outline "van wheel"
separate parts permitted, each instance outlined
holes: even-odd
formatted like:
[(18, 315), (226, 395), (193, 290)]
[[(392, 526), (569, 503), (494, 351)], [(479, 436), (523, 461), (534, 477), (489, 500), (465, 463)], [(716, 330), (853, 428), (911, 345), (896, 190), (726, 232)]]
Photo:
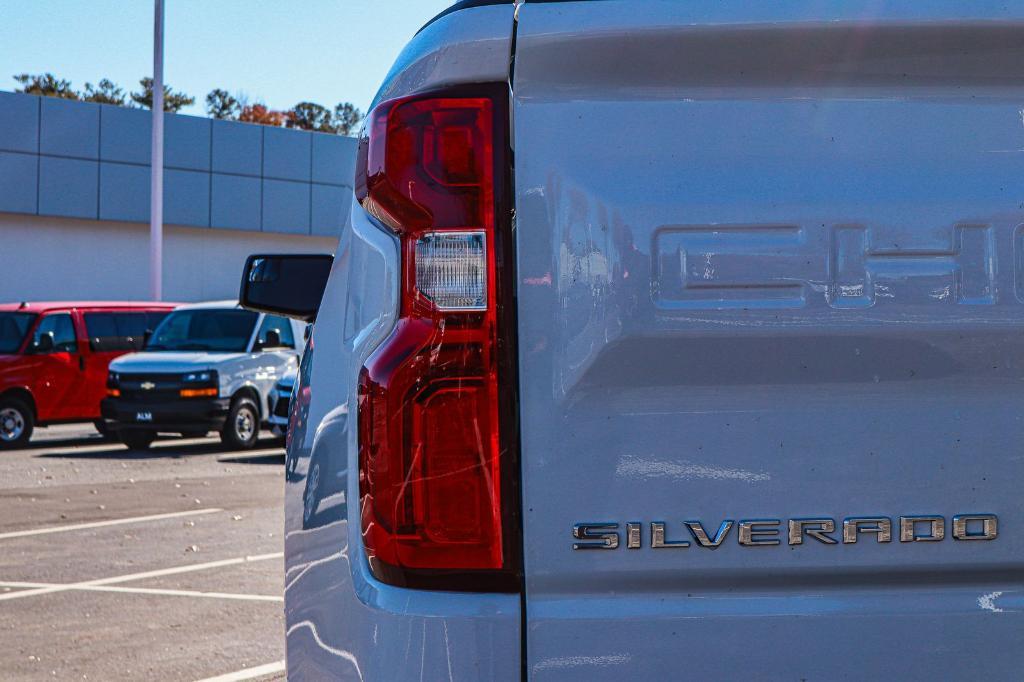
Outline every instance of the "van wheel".
[(260, 428), (259, 411), (254, 401), (247, 397), (240, 397), (233, 402), (226, 422), (220, 433), (221, 440), (228, 447), (241, 450), (253, 448), (257, 442)]
[(130, 450), (148, 450), (156, 437), (156, 433), (145, 431), (124, 431), (119, 433), (119, 438)]
[(106, 440), (111, 439), (113, 435), (111, 431), (107, 427), (105, 421), (101, 419), (93, 421), (94, 427), (99, 434)]
[(0, 449), (12, 449), (25, 447), (30, 440), (34, 427), (34, 417), (31, 408), (24, 402), (16, 398), (0, 398)]

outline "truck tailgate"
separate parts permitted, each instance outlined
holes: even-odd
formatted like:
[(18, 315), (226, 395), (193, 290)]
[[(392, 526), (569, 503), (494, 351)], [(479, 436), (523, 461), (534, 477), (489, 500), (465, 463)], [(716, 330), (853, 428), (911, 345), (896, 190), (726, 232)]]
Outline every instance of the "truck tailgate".
[(1017, 679), (1024, 657), (1024, 594), (1021, 590), (1024, 448), (1024, 7), (995, 2), (699, 3), (610, 1), (527, 4), (520, 7), (513, 83), (527, 666), (534, 679)]

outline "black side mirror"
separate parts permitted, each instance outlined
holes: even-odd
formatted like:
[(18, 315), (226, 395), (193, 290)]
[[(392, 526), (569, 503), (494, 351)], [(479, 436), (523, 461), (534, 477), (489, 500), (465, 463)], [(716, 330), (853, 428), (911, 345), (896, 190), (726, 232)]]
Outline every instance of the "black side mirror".
[[(254, 311), (276, 314), (308, 322), (315, 320), (333, 262), (333, 255), (252, 255), (247, 260), (243, 273), (239, 298), (242, 307)], [(269, 346), (269, 340), (264, 345)]]
[(33, 349), (34, 353), (41, 354), (53, 353), (55, 346), (53, 332), (45, 332), (39, 336), (38, 340), (34, 344)]

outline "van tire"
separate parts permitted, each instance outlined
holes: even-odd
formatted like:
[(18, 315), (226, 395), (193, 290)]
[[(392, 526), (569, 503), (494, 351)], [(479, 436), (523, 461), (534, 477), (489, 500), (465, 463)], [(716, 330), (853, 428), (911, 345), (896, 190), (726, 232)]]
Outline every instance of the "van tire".
[(0, 449), (12, 449), (23, 448), (28, 444), (34, 429), (34, 414), (31, 407), (23, 401), (14, 397), (0, 398)]
[(119, 440), (131, 450), (148, 450), (156, 437), (155, 433), (147, 431), (123, 431), (118, 434)]
[(104, 440), (110, 440), (114, 437), (111, 431), (108, 427), (107, 429), (106, 423), (103, 419), (93, 421), (93, 425), (97, 432), (102, 436)]
[(259, 410), (255, 402), (250, 397), (240, 396), (233, 401), (226, 421), (220, 433), (222, 443), (229, 448), (239, 450), (245, 450), (253, 448), (258, 440), (260, 428), (260, 421)]

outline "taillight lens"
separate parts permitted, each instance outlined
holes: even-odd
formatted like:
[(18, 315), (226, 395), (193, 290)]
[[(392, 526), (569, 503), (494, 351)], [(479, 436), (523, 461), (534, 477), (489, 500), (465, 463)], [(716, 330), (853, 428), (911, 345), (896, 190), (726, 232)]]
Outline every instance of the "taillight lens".
[(359, 391), (359, 473), (363, 540), (375, 575), (382, 580), (415, 586), (423, 576), (515, 573), (507, 535), (514, 530), (508, 456), (511, 440), (509, 392), (514, 390), (510, 358), (511, 344), (499, 337), (503, 322), (499, 315), (502, 294), (495, 252), (508, 246), (507, 235), (498, 230), (496, 192), (504, 187), (503, 164), (504, 134), (495, 115), (500, 103), (489, 97), (426, 96), (386, 102), (372, 111), (361, 146), (356, 195), (365, 209), (400, 236), (402, 265), (399, 320), (389, 338), (369, 357), (361, 373)]

